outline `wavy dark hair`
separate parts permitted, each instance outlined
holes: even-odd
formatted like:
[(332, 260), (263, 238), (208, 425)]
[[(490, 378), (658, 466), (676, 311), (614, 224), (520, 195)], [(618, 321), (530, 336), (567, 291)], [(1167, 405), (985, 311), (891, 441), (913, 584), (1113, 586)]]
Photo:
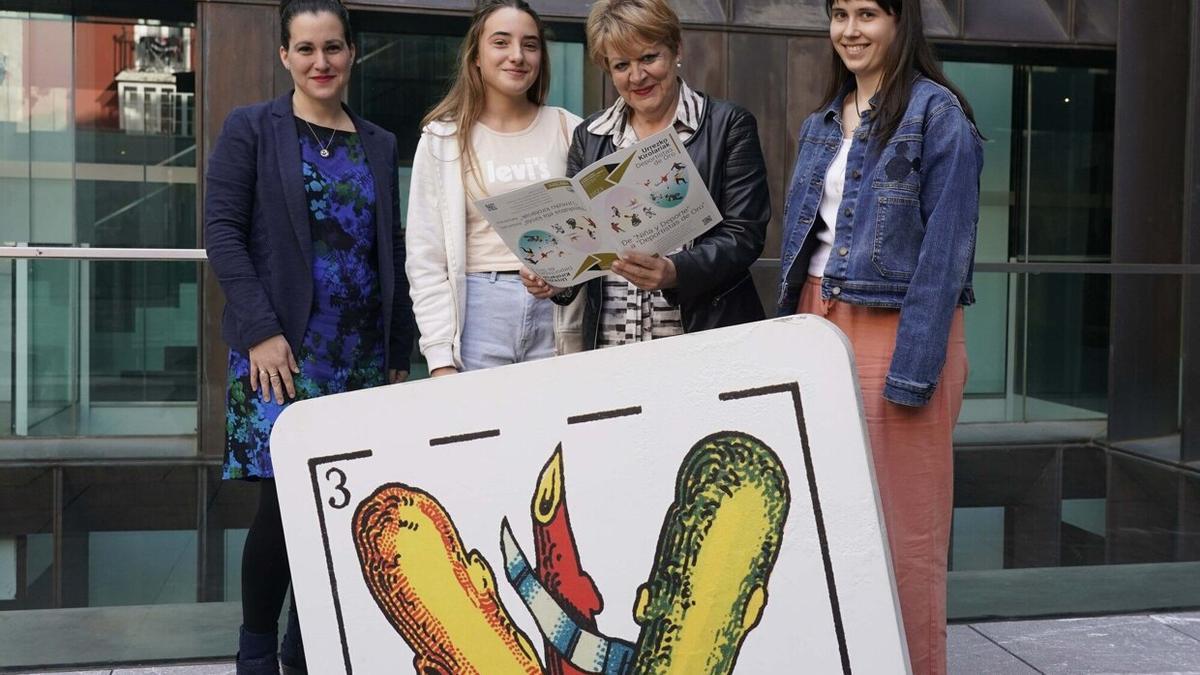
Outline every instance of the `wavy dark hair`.
[[(897, 20), (897, 34), (885, 57), (884, 70), (876, 97), (877, 103), (869, 114), (874, 124), (872, 134), (889, 139), (895, 132), (907, 108), (911, 95), (914, 75), (919, 74), (947, 88), (955, 95), (971, 123), (975, 124), (973, 110), (962, 93), (944, 74), (925, 36), (920, 0), (873, 0), (880, 9)], [(822, 110), (835, 101), (847, 84), (855, 79), (835, 50), (831, 47), (831, 77), (818, 110)], [(826, 13), (832, 19), (832, 8), (839, 0), (825, 0)]]
[(324, 12), (329, 12), (338, 18), (343, 27), (344, 39), (348, 45), (355, 46), (355, 40), (348, 11), (339, 0), (283, 0), (280, 4), (280, 28), (281, 32), (280, 43), (285, 50), (290, 47), (290, 24), (297, 14), (310, 13), (318, 14)]

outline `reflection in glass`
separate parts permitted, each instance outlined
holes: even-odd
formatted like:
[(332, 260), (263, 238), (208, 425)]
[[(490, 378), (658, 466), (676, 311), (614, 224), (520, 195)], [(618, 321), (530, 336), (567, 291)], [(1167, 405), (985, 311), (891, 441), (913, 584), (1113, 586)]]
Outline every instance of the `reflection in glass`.
[(1020, 296), (1024, 307), (1024, 345), (1022, 377), (1017, 380), (1017, 392), (1025, 394), (1025, 421), (1103, 418), (1107, 411), (1111, 278), (1106, 275), (1043, 274), (1022, 276), (1026, 292)]
[[(458, 50), (462, 41), (461, 36), (360, 32), (358, 60), (353, 71), (349, 97), (351, 106), (363, 117), (396, 134), (401, 164), (410, 165), (421, 130), (421, 121), (448, 91), (458, 67)], [(578, 115), (583, 115), (583, 44), (572, 42), (549, 42), (547, 48), (553, 75), (547, 104), (568, 109)]]
[(100, 467), (80, 467), (64, 469), (63, 540), (63, 606), (90, 607), (189, 602), (196, 600), (197, 492), (197, 470), (191, 466), (127, 467), (117, 470)]
[[(421, 121), (448, 91), (458, 67), (458, 50), (462, 41), (461, 35), (419, 34), (392, 32), (359, 32), (358, 61), (350, 76), (349, 103), (360, 115), (396, 135), (400, 162), (398, 181), (402, 214), (406, 213), (412, 161), (421, 132)], [(548, 41), (547, 48), (553, 74), (547, 104), (560, 107), (583, 116), (585, 46), (580, 42)], [(427, 377), (427, 367), (421, 354), (414, 349), (410, 381)]]
[[(1100, 262), (1110, 260), (1112, 151), (1115, 79), (1112, 69), (948, 62), (944, 68), (972, 103), (980, 131), (985, 136), (976, 263), (1039, 261)], [(965, 312), (970, 371), (962, 422), (1099, 419), (1106, 417), (1109, 327), (1109, 283), (1103, 275), (1073, 277), (980, 273), (975, 274), (976, 304)]]
[(0, 201), (14, 208), (0, 224), (0, 241), (108, 246), (195, 247), (196, 138), (194, 88), (194, 30), (190, 24), (171, 25), (132, 20), (81, 19), (58, 15), (0, 12)]
[[(1010, 236), (1011, 190), (1013, 66), (1002, 64), (946, 63), (946, 74), (959, 86), (972, 106), (980, 132), (984, 137), (984, 166), (980, 187), (980, 207), (976, 246), (976, 262), (1007, 262)], [(1009, 321), (1007, 280), (1004, 275), (977, 274), (974, 279), (976, 305), (966, 311), (966, 333), (970, 367), (966, 393), (976, 397), (980, 395), (1003, 396), (1007, 387)]]
[[(53, 542), (54, 510), (52, 494), (53, 472), (48, 468), (0, 468), (0, 611), (8, 610), (48, 608), (54, 606), (53, 559)], [(3, 640), (0, 636), (0, 652), (3, 652)]]
[(1107, 261), (1111, 259), (1113, 151), (1116, 79), (1114, 71), (1107, 69), (1038, 66), (1022, 70), (1027, 99), (1023, 152), (1024, 176), (1019, 207), (1024, 221), (1023, 238), (1014, 254), (1033, 260), (1087, 261)]
[(31, 436), (183, 435), (196, 433), (198, 385), (198, 262), (164, 262), (44, 260), (11, 260), (0, 263), (0, 291), (9, 287), (13, 292), (0, 294), (0, 348), (13, 358), (0, 365), (0, 411), (7, 422), (0, 435)]

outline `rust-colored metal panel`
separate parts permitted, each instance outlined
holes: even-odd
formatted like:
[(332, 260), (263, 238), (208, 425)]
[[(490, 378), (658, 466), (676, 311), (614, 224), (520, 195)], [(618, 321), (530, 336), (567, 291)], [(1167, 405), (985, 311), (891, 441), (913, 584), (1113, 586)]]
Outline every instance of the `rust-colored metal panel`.
[(685, 30), (683, 34), (682, 63), (681, 74), (692, 88), (719, 98), (726, 98), (726, 77), (727, 34), (723, 32), (691, 30)]
[[(475, 5), (475, 0), (355, 0), (344, 3), (351, 9), (370, 9), (431, 10), (450, 13), (470, 13)], [(672, 5), (684, 23), (723, 23), (725, 18), (721, 0), (675, 0)], [(538, 0), (533, 7), (545, 18), (585, 18), (591, 6), (590, 2), (579, 0)]]
[[(1157, 0), (1154, 12), (1147, 12), (1142, 1), (1124, 0), (1119, 4), (1120, 24), (1115, 127), (1112, 246), (1114, 263), (1175, 264), (1184, 263), (1183, 199), (1163, 196), (1184, 194), (1188, 149), (1180, 132), (1188, 127), (1188, 110), (1182, 105), (1162, 105), (1163, 92), (1177, 92), (1174, 100), (1183, 103), (1188, 90), (1191, 30), (1187, 20), (1163, 21), (1163, 17), (1189, 17), (1190, 0)], [(1108, 438), (1114, 442), (1170, 435), (1179, 433), (1180, 343), (1183, 315), (1182, 278), (1173, 276), (1115, 275), (1112, 281), (1112, 322), (1109, 346), (1109, 407)]]
[[(1189, 72), (1187, 112), (1185, 127), (1188, 131), (1184, 139), (1185, 155), (1185, 179), (1183, 191), (1185, 198), (1183, 225), (1185, 229), (1184, 238), (1187, 243), (1183, 261), (1188, 264), (1200, 264), (1200, 6), (1193, 2), (1190, 33), (1191, 52)], [(1184, 278), (1183, 295), (1182, 373), (1181, 460), (1189, 462), (1200, 463), (1200, 274), (1194, 274)], [(1192, 540), (1191, 549), (1196, 557), (1187, 559), (1200, 559), (1200, 490), (1193, 490), (1191, 532)], [(1191, 483), (1192, 488), (1200, 488), (1199, 480)]]
[(587, 59), (584, 64), (584, 117), (603, 108), (607, 90), (611, 87), (603, 69)]
[[(475, 0), (355, 0), (344, 3), (349, 9), (366, 9), (387, 8), (433, 10), (458, 13), (471, 13), (476, 5)], [(555, 5), (566, 4), (562, 2), (545, 2), (536, 7), (540, 14), (551, 15), (549, 8)], [(571, 10), (571, 14), (577, 14), (579, 10)]]
[[(786, 198), (786, 190), (790, 181), (792, 166), (798, 150), (797, 145), (798, 131), (803, 122), (819, 104), (830, 76), (831, 47), (827, 39), (813, 37), (795, 37), (788, 40), (786, 136), (780, 140), (786, 144), (786, 158), (785, 171), (771, 187), (779, 192), (781, 198)], [(779, 257), (778, 245), (764, 253), (764, 257)]]
[(742, 105), (756, 116), (767, 169), (773, 213), (764, 250), (766, 257), (776, 257), (781, 241), (782, 185), (789, 168), (785, 138), (790, 134), (787, 117), (788, 57), (788, 36), (732, 34), (728, 37), (729, 43), (728, 76), (728, 98)]
[(922, 17), (924, 21), (926, 35), (933, 37), (957, 37), (960, 31), (961, 21), (961, 0), (922, 0)]
[(1042, 0), (1054, 15), (1066, 32), (1070, 33), (1072, 28), (1072, 24), (1070, 15), (1071, 7), (1074, 3), (1074, 0)]
[[(728, 20), (724, 7), (727, 0), (673, 0), (672, 5), (683, 23), (726, 24)], [(578, 0), (563, 0), (567, 2), (573, 2)]]
[(1075, 0), (1074, 26), (1075, 40), (1081, 43), (1096, 44), (1112, 46), (1116, 44), (1117, 36), (1117, 13), (1118, 0)]
[(810, 31), (827, 31), (829, 22), (825, 10), (825, 0), (733, 0), (732, 23), (737, 25), (766, 27)]
[(1044, 0), (1006, 0), (999, 2), (992, 0), (967, 0), (965, 6), (964, 37), (969, 40), (998, 40), (1025, 43), (1068, 43), (1068, 32), (1053, 8)]
[(613, 104), (618, 97), (618, 95), (610, 77), (606, 75), (603, 79), (604, 84), (603, 89), (604, 94), (602, 104), (599, 109), (605, 108)]
[[(733, 25), (779, 28), (795, 31), (814, 32), (827, 32), (830, 21), (825, 10), (825, 0), (733, 0)], [(939, 37), (956, 37), (959, 31), (959, 0), (921, 0), (927, 35)]]
[[(228, 113), (235, 107), (271, 98), (284, 86), (290, 86), (290, 78), (279, 62), (278, 53), (279, 29), (277, 4), (264, 5), (243, 3), (200, 2), (197, 6), (200, 55), (198, 86), (200, 104), (198, 170), (203, 177), (207, 158), (213, 147)], [(201, 378), (199, 440), (200, 454), (219, 457), (223, 452), (224, 413), (227, 360), (227, 346), (221, 338), (220, 327), (224, 303), (223, 294), (209, 268), (205, 265), (201, 293)], [(203, 242), (203, 180), (199, 186), (197, 222), (202, 224), (198, 239)]]

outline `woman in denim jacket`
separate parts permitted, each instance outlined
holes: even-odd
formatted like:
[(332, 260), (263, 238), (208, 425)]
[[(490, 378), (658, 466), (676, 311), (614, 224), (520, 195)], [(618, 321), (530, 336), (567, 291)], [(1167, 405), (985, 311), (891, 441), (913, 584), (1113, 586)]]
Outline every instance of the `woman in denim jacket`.
[(974, 302), (971, 284), (983, 148), (968, 103), (943, 75), (925, 40), (918, 0), (827, 0), (832, 48), (833, 77), (822, 105), (803, 124), (785, 211), (779, 314), (812, 313), (824, 316), (847, 334), (854, 352), (914, 674), (945, 672), (945, 588), (952, 507), (952, 432), (960, 409), (967, 370), (961, 306)]

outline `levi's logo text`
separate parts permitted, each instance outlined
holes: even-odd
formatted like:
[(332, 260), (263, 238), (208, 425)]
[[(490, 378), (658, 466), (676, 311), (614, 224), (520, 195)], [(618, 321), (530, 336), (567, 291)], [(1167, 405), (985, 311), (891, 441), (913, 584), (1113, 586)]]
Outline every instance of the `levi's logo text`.
[(486, 179), (489, 184), (546, 180), (551, 178), (552, 174), (548, 165), (544, 158), (536, 157), (527, 157), (521, 162), (514, 164), (497, 163), (488, 159), (484, 164)]

